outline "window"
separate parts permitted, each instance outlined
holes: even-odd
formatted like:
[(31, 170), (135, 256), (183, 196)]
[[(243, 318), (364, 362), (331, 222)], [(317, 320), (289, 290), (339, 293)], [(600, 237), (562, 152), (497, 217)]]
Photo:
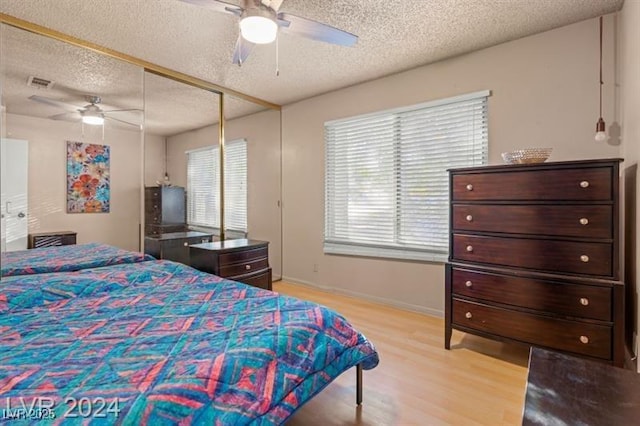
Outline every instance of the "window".
[(488, 149), (487, 103), (488, 91), (484, 91), (409, 107), (333, 121), (325, 123), (326, 172), (325, 177), (325, 253), (358, 255), (423, 260), (446, 260), (448, 249), (449, 193), (447, 168), (486, 164)]
[[(219, 175), (219, 149), (217, 145), (187, 152), (187, 221), (189, 225), (214, 228), (220, 228)], [(246, 140), (242, 139), (225, 143), (225, 230), (247, 232), (247, 147)]]

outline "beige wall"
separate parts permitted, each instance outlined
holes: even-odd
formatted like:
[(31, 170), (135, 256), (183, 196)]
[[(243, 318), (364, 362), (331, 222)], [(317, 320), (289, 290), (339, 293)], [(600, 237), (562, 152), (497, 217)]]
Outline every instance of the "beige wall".
[[(283, 108), (283, 239), (284, 279), (323, 287), (344, 293), (363, 296), (438, 315), (442, 315), (444, 303), (444, 269), (442, 264), (394, 261), (323, 254), (324, 190), (324, 154), (323, 125), (325, 121), (487, 89), (493, 91), (489, 101), (489, 137), (490, 163), (500, 163), (500, 152), (525, 147), (550, 147), (554, 149), (551, 160), (617, 157), (621, 153), (619, 147), (595, 142), (593, 138), (598, 114), (598, 23), (593, 19), (476, 52), (288, 105)], [(607, 16), (605, 22), (604, 92), (605, 100), (604, 119), (610, 124), (613, 113), (613, 16)]]
[[(630, 171), (637, 167), (640, 159), (640, 1), (626, 0), (623, 8), (618, 17), (618, 61), (617, 65), (618, 77), (618, 113), (616, 118), (621, 127), (622, 155), (625, 160), (623, 164), (626, 172)], [(640, 187), (636, 182), (635, 193), (635, 205), (626, 205), (624, 210), (636, 212), (635, 223), (636, 232), (635, 241), (628, 241), (627, 245), (633, 247), (635, 252), (631, 251), (631, 261), (636, 264), (632, 266), (631, 275), (627, 274), (627, 279), (633, 279), (626, 284), (634, 289), (635, 297), (627, 298), (627, 303), (633, 304), (637, 323), (635, 328), (636, 332), (640, 329), (640, 319), (636, 310), (640, 304), (640, 297), (638, 293), (637, 270), (640, 263), (640, 254), (637, 249), (640, 245), (640, 239), (637, 233), (640, 208), (640, 196), (637, 191)]]
[[(78, 243), (101, 242), (131, 250), (138, 250), (139, 244), (140, 193), (140, 185), (142, 169), (141, 148), (141, 133), (114, 129), (107, 124), (104, 141), (98, 127), (92, 128), (85, 126), (85, 138), (82, 137), (80, 124), (11, 114), (7, 114), (7, 136), (16, 139), (24, 139), (29, 141), (29, 172), (28, 176), (29, 232), (41, 232), (71, 230), (77, 232)], [(109, 145), (111, 149), (110, 175), (111, 179), (111, 213), (66, 214), (66, 144), (68, 140)]]
[[(281, 247), (280, 182), (280, 112), (270, 110), (227, 121), (225, 128), (225, 139), (229, 141), (242, 138), (247, 139), (248, 167), (248, 198), (247, 202), (248, 218), (248, 236), (253, 239), (269, 241), (269, 255), (274, 279), (281, 277)], [(218, 141), (218, 124), (173, 136), (168, 139), (168, 169), (172, 182), (176, 185), (187, 187), (187, 162), (186, 151), (206, 146), (217, 145)]]
[(164, 177), (165, 169), (165, 137), (151, 134), (144, 134), (144, 178), (145, 186), (156, 186), (158, 181), (162, 182)]

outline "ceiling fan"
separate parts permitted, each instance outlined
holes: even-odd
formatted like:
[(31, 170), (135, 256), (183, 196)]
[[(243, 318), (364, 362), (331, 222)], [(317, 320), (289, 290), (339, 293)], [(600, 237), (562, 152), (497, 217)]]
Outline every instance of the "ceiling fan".
[(121, 123), (141, 128), (141, 124), (123, 120), (110, 116), (111, 113), (130, 112), (140, 112), (143, 110), (137, 109), (104, 110), (98, 105), (103, 101), (99, 96), (91, 95), (85, 95), (84, 98), (88, 104), (84, 106), (80, 107), (76, 105), (46, 97), (36, 95), (32, 95), (28, 99), (62, 109), (68, 112), (48, 117), (54, 120), (81, 121), (85, 124), (94, 125), (103, 125), (105, 120), (112, 120)]
[(181, 0), (181, 1), (208, 8), (217, 11), (231, 14), (240, 18), (240, 34), (236, 43), (233, 59), (233, 63), (240, 65), (246, 60), (255, 44), (267, 44), (275, 41), (279, 31), (333, 44), (345, 46), (353, 46), (358, 40), (358, 36), (319, 22), (278, 11), (284, 0), (242, 0), (242, 7), (219, 0)]

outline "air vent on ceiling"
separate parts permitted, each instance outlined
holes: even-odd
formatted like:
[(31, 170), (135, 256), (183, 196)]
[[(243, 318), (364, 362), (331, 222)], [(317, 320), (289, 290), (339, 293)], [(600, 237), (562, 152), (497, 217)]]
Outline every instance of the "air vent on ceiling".
[(50, 89), (54, 86), (55, 82), (50, 80), (45, 79), (33, 76), (29, 76), (27, 84), (28, 86), (35, 87), (41, 89)]

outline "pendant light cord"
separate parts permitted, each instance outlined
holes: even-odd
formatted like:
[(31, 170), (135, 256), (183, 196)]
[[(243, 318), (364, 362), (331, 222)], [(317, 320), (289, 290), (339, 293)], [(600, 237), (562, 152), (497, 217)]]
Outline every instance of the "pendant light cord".
[(599, 58), (600, 64), (600, 74), (599, 78), (600, 86), (600, 117), (602, 117), (602, 87), (603, 83), (602, 74), (602, 66), (603, 44), (603, 18), (604, 17), (600, 16), (600, 60)]

